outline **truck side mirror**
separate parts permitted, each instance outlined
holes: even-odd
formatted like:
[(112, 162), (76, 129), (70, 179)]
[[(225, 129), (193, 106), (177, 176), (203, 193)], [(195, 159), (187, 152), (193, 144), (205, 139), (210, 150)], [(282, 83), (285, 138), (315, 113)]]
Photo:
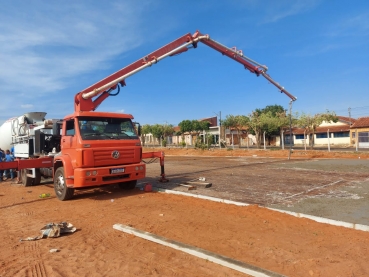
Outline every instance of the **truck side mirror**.
[(141, 134), (141, 125), (137, 122), (132, 122), (135, 124), (137, 132), (137, 134), (140, 138)]

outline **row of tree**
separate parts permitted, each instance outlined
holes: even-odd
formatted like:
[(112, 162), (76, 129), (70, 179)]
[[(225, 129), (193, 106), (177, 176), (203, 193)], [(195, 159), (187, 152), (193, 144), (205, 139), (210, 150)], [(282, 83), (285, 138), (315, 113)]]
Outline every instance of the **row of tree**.
[[(227, 115), (224, 120), (222, 120), (220, 124), (229, 129), (237, 131), (238, 141), (242, 133), (251, 134), (255, 135), (257, 147), (260, 148), (263, 134), (269, 140), (271, 136), (278, 135), (282, 135), (282, 131), (289, 130), (290, 126), (295, 127), (304, 128), (306, 136), (311, 135), (310, 145), (313, 146), (314, 142), (313, 140), (316, 127), (320, 125), (323, 121), (330, 122), (337, 122), (338, 118), (334, 112), (327, 111), (324, 113), (312, 115), (303, 113), (299, 115), (298, 113), (290, 114), (281, 105), (271, 105), (261, 109), (256, 109), (248, 115)], [(208, 131), (211, 124), (207, 121), (189, 120), (183, 120), (178, 125), (179, 131), (175, 132), (173, 126), (174, 125), (162, 125), (158, 124), (152, 125), (143, 125), (142, 130), (142, 135), (151, 134), (161, 142), (164, 141), (165, 145), (165, 138), (172, 135), (183, 135), (186, 133), (192, 136), (197, 135), (204, 131)]]
[(154, 138), (156, 138), (160, 141), (161, 145), (164, 141), (164, 146), (166, 145), (166, 141), (165, 138), (174, 134), (174, 129), (173, 125), (169, 124), (161, 125), (162, 124), (158, 124), (152, 125), (146, 124), (142, 126), (141, 131), (141, 139), (144, 145), (145, 141), (144, 136), (148, 134), (152, 134)]
[(314, 145), (314, 134), (317, 128), (323, 121), (330, 122), (337, 122), (338, 118), (334, 112), (327, 111), (324, 113), (312, 115), (303, 113), (300, 115), (297, 113), (293, 114), (289, 113), (280, 105), (271, 105), (261, 109), (257, 109), (247, 116), (243, 115), (227, 115), (224, 121), (222, 121), (222, 125), (230, 129), (236, 130), (238, 138), (242, 132), (250, 133), (255, 135), (257, 147), (260, 148), (263, 134), (269, 140), (271, 136), (277, 135), (279, 134), (282, 138), (282, 132), (291, 128), (289, 127), (298, 127), (304, 129), (306, 137), (310, 135), (311, 140), (309, 140), (311, 147)]
[(144, 135), (148, 134), (152, 134), (154, 138), (157, 138), (161, 144), (166, 144), (166, 137), (173, 135), (183, 135), (187, 133), (193, 136), (197, 135), (204, 131), (208, 131), (210, 124), (208, 121), (188, 120), (182, 120), (178, 125), (179, 131), (175, 132), (173, 125), (169, 124), (162, 125), (160, 124), (150, 125), (146, 124), (142, 126), (141, 133), (143, 137), (142, 138), (143, 143), (145, 142)]

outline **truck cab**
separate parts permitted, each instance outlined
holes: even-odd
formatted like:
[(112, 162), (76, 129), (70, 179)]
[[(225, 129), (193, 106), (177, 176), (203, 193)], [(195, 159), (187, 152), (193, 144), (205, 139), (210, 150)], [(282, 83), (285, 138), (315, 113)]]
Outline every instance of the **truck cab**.
[(139, 132), (132, 121), (133, 116), (129, 114), (120, 114), (116, 113), (79, 111), (64, 118), (63, 123), (61, 141), (61, 154), (54, 157), (54, 181), (55, 193), (60, 200), (66, 200), (72, 197), (75, 189), (80, 189), (102, 185), (117, 184), (124, 189), (133, 189), (137, 182), (137, 180), (145, 177), (146, 168), (144, 163), (142, 163), (142, 149), (141, 142), (139, 138)]

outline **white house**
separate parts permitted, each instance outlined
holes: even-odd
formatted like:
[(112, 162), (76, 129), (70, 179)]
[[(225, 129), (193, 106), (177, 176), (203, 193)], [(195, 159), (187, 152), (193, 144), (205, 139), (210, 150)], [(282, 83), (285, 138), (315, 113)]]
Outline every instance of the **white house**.
[[(314, 146), (323, 146), (327, 145), (338, 146), (350, 146), (350, 130), (351, 124), (355, 123), (355, 119), (341, 116), (337, 116), (339, 121), (335, 122), (327, 122), (323, 121), (316, 129), (314, 133)], [(292, 128), (293, 140), (293, 144), (297, 146), (310, 145), (311, 140), (313, 134), (307, 135), (305, 129), (301, 128)], [(284, 141), (285, 145), (289, 144), (289, 130), (284, 131)]]

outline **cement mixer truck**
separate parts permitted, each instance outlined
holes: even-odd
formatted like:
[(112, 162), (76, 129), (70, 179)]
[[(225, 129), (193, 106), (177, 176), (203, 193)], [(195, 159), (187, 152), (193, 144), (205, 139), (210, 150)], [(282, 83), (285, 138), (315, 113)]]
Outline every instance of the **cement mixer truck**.
[(6, 137), (4, 144), (14, 146), (15, 162), (0, 163), (0, 169), (14, 168), (21, 172), (22, 183), (26, 186), (39, 184), (41, 176), (52, 176), (54, 181), (54, 190), (58, 199), (64, 201), (72, 198), (75, 190), (98, 186), (116, 184), (125, 189), (131, 189), (135, 187), (138, 180), (145, 177), (146, 168), (144, 160), (150, 158), (159, 158), (161, 170), (159, 181), (166, 182), (164, 167), (164, 152), (143, 152), (140, 139), (140, 128), (139, 124), (135, 126), (132, 115), (128, 114), (101, 112), (96, 111), (99, 105), (107, 98), (111, 96), (117, 96), (126, 84), (125, 79), (157, 63), (162, 59), (180, 54), (198, 46), (200, 42), (241, 64), (246, 69), (257, 76), (262, 76), (278, 88), (280, 92), (288, 96), (294, 102), (296, 98), (276, 82), (266, 73), (268, 68), (247, 57), (239, 50), (225, 46), (198, 31), (193, 34), (186, 34), (118, 71), (76, 94), (74, 98), (74, 113), (66, 116), (62, 119), (45, 119), (46, 113), (37, 112), (25, 114), (7, 121), (1, 128), (0, 138)]

